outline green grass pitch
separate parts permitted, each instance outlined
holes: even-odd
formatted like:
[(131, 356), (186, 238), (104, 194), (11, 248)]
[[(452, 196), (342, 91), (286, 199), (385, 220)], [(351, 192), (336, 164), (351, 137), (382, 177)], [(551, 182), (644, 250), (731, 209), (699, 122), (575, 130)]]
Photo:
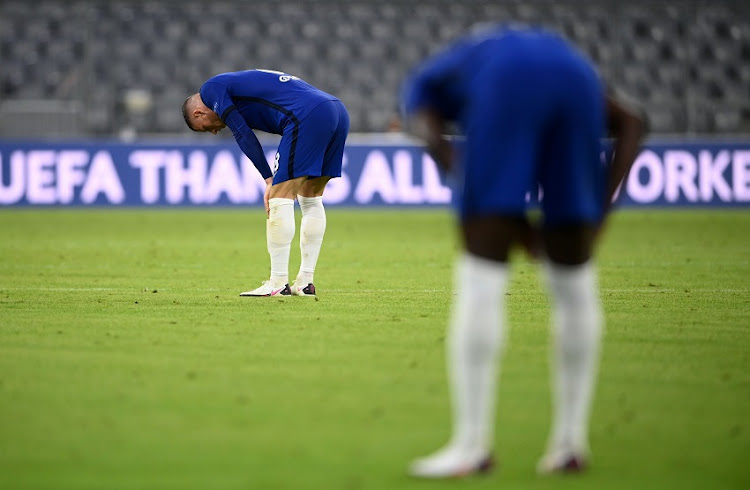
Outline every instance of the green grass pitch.
[[(359, 490), (468, 488), (475, 489), (750, 489), (750, 213), (746, 210), (619, 211), (612, 219), (598, 256), (607, 327), (591, 434), (593, 457), (591, 470), (582, 476), (539, 478), (533, 472), (548, 430), (548, 309), (536, 267), (517, 254), (509, 297), (510, 339), (502, 367), (495, 446), (500, 465), (493, 474), (460, 482), (427, 482), (410, 479), (404, 472), (409, 460), (438, 448), (447, 439), (449, 413), (443, 359), (446, 318), (451, 300), (452, 262), (458, 248), (452, 218), (448, 210), (329, 210), (327, 235), (316, 276), (319, 298), (240, 298), (237, 293), (258, 286), (268, 273), (263, 212), (256, 209), (124, 210), (3, 209), (0, 218), (0, 489), (292, 489)], [(293, 274), (300, 263), (296, 238), (290, 266)]]

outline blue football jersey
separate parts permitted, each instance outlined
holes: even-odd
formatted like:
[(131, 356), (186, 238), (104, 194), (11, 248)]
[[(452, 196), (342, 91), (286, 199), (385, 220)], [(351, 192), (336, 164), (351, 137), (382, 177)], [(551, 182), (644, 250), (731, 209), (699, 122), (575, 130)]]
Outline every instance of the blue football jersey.
[(600, 159), (600, 138), (604, 132), (604, 90), (593, 64), (558, 34), (541, 29), (497, 27), (465, 36), (422, 64), (406, 82), (402, 96), (403, 109), (407, 117), (423, 109), (435, 111), (444, 119), (458, 123), (467, 138), (460, 152), (461, 182), (459, 205), (463, 217), (483, 215), (521, 215), (527, 208), (527, 195), (543, 189), (542, 205), (546, 221), (552, 224), (600, 220), (605, 187), (604, 171)]
[(237, 110), (251, 128), (275, 134), (282, 134), (285, 127), (289, 124), (302, 119), (314, 108), (324, 101), (337, 99), (294, 76), (276, 71), (257, 69), (219, 74), (206, 81), (200, 89), (200, 95), (206, 105), (219, 115), (223, 122), (231, 111)]
[(446, 119), (465, 124), (463, 111), (468, 107), (467, 101), (475, 94), (476, 83), (482, 84), (483, 69), (488, 65), (488, 60), (497, 59), (506, 53), (510, 56), (525, 58), (531, 63), (540, 58), (554, 58), (560, 56), (561, 52), (573, 49), (556, 33), (544, 29), (515, 27), (493, 26), (472, 33), (457, 40), (440, 52), (418, 66), (404, 84), (402, 92), (402, 110), (407, 117), (421, 108), (428, 107), (439, 112)]
[(232, 132), (241, 149), (253, 162), (265, 179), (272, 175), (260, 144), (251, 129), (256, 129), (270, 133), (284, 135), (285, 130), (297, 125), (303, 119), (316, 107), (324, 101), (338, 100), (337, 98), (320, 90), (297, 77), (278, 71), (256, 69), (219, 74), (206, 81), (200, 89), (200, 96), (204, 104), (216, 113)]

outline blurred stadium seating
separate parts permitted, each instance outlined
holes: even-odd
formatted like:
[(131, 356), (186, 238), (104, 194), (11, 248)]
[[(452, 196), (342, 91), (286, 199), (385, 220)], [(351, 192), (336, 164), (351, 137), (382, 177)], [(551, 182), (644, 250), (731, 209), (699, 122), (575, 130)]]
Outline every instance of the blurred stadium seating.
[(643, 102), (655, 133), (696, 134), (750, 133), (750, 3), (746, 0), (627, 1), (529, 0), (294, 0), (280, 1), (126, 0), (2, 0), (0, 8), (0, 137), (164, 135), (189, 137), (179, 109), (183, 99), (214, 73), (255, 67), (281, 70), (295, 74), (340, 97), (350, 109), (353, 132), (386, 132), (396, 112), (398, 86), (410, 67), (432, 51), (477, 23), (518, 21), (556, 27), (595, 59), (609, 84)]

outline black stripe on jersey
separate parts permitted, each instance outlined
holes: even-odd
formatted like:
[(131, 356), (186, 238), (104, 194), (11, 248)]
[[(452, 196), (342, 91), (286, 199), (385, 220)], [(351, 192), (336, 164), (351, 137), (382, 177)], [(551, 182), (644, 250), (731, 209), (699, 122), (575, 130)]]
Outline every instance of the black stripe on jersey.
[(254, 102), (262, 104), (272, 108), (282, 113), (291, 119), (294, 125), (292, 132), (292, 139), (290, 147), (290, 152), (288, 164), (288, 174), (290, 180), (295, 178), (294, 173), (294, 161), (296, 152), (296, 148), (298, 136), (299, 121), (293, 113), (284, 107), (264, 99), (253, 97), (241, 97), (234, 97), (235, 100), (242, 101)]
[(221, 121), (225, 121), (226, 117), (231, 111), (236, 109), (236, 106), (232, 105), (225, 110), (220, 117)]

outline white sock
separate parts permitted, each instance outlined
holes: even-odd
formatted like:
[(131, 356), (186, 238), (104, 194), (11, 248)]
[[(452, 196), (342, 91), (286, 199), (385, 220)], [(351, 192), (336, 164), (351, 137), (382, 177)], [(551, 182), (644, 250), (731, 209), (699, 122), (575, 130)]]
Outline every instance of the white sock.
[(453, 404), (453, 435), (449, 446), (476, 457), (485, 456), (491, 447), (493, 439), (497, 379), (499, 371), (498, 363), (504, 341), (505, 294), (508, 278), (508, 266), (504, 263), (487, 260), (464, 252), (457, 262), (455, 273), (456, 296), (447, 341), (448, 372)]
[(271, 198), (269, 202), (269, 217), (267, 221), (267, 246), (271, 263), (271, 280), (274, 286), (280, 287), (288, 283), (288, 268), (291, 243), (294, 237), (295, 231), (294, 200), (284, 198)]
[(554, 357), (552, 361), (553, 408), (554, 412), (548, 452), (571, 452), (588, 453), (588, 437), (589, 417), (595, 380), (597, 375), (600, 339), (603, 326), (603, 318), (596, 281), (596, 273), (593, 260), (578, 266), (569, 266), (547, 263), (545, 269), (552, 301), (552, 326), (554, 341)]
[(303, 286), (313, 282), (314, 273), (326, 228), (326, 215), (322, 200), (322, 196), (318, 197), (306, 197), (298, 195), (297, 197), (302, 213), (302, 217), (300, 229), (300, 244), (301, 260), (300, 269), (296, 281), (297, 284)]

